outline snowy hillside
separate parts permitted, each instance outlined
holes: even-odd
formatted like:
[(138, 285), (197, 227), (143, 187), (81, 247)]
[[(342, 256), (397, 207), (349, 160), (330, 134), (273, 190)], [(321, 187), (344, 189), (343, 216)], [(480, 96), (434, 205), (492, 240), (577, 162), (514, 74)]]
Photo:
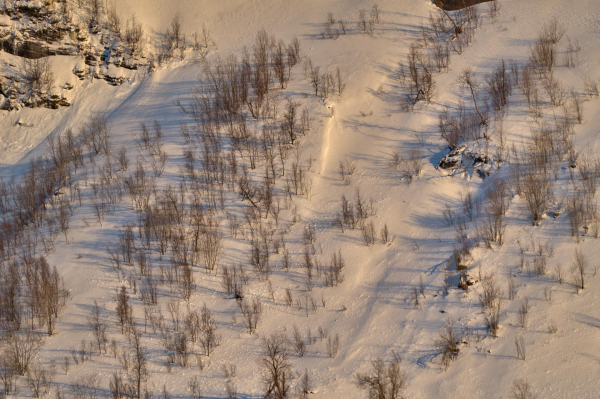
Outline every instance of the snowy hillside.
[[(0, 119), (0, 326), (3, 354), (0, 364), (0, 394), (8, 397), (131, 398), (593, 398), (598, 396), (600, 305), (597, 187), (600, 179), (599, 90), (600, 3), (594, 0), (500, 0), (445, 13), (428, 0), (362, 1), (122, 0), (112, 4), (88, 0), (52, 3), (47, 14), (32, 14), (30, 2), (6, 2), (0, 23), (3, 38), (25, 42), (61, 15), (64, 36), (49, 47), (69, 46), (75, 54), (48, 56), (48, 74), (33, 82), (30, 71), (45, 64), (0, 51), (1, 104)], [(65, 104), (52, 110), (52, 92)], [(380, 381), (385, 393), (368, 392)], [(144, 29), (137, 42), (135, 27)]]

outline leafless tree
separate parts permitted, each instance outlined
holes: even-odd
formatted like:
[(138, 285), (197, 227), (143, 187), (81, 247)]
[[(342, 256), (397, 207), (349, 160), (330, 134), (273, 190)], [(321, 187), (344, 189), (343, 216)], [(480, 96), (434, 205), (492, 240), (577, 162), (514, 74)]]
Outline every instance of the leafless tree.
[(178, 11), (173, 18), (171, 22), (171, 32), (173, 39), (175, 43), (175, 48), (179, 48), (181, 44), (183, 34), (182, 31), (182, 20), (181, 15)]
[(463, 21), (459, 21), (451, 16), (446, 10), (443, 3), (443, 0), (434, 0), (435, 5), (439, 8), (451, 23), (453, 25), (454, 29), (454, 37), (457, 38), (464, 32), (463, 28), (465, 23), (467, 23), (467, 20)]
[(33, 332), (29, 331), (22, 333), (16, 333), (9, 337), (6, 349), (3, 356), (7, 360), (7, 364), (11, 365), (13, 370), (18, 374), (22, 376), (26, 375), (27, 372), (43, 343), (40, 337)]
[(357, 25), (358, 25), (358, 29), (364, 33), (367, 34), (371, 35), (373, 33), (374, 27), (374, 20), (368, 16), (368, 14), (366, 10), (361, 9), (359, 12), (358, 20)]
[(481, 122), (481, 125), (485, 125), (487, 122), (480, 110), (477, 103), (476, 92), (479, 86), (478, 81), (472, 69), (473, 68), (465, 68), (461, 73), (458, 79), (458, 83), (464, 88), (468, 88), (474, 103), (474, 105)]
[(300, 380), (300, 382), (296, 387), (296, 394), (299, 399), (308, 399), (308, 395), (312, 393), (312, 391), (310, 379), (308, 372), (308, 370), (305, 370)]
[(289, 358), (288, 342), (285, 336), (280, 334), (272, 334), (271, 336), (262, 340), (263, 353), (260, 360), (262, 380), (264, 388), (264, 398), (269, 399), (285, 399), (290, 397), (291, 393), (290, 381), (294, 378), (292, 367)]
[(85, 125), (81, 127), (81, 131), (80, 133), (86, 146), (96, 155), (101, 153), (101, 152), (107, 155), (110, 154), (110, 141), (111, 127), (104, 114), (97, 114), (90, 117), (89, 121)]
[(97, 301), (94, 301), (94, 304), (91, 309), (90, 314), (88, 318), (88, 323), (93, 332), (96, 339), (97, 348), (99, 353), (102, 354), (103, 350), (106, 351), (106, 345), (108, 341), (106, 334), (106, 324), (102, 315), (102, 308), (98, 305)]
[(374, 4), (371, 10), (371, 20), (372, 20), (374, 24), (379, 24), (381, 23), (380, 14), (380, 10), (378, 4)]
[(5, 395), (9, 395), (17, 389), (16, 380), (16, 371), (13, 366), (9, 358), (3, 356), (0, 360), (0, 381), (2, 385)]
[(109, 29), (115, 34), (119, 37), (121, 37), (121, 18), (117, 10), (116, 1), (111, 1), (108, 5), (106, 12), (108, 23)]
[(524, 339), (522, 336), (519, 336), (515, 337), (515, 345), (517, 353), (517, 357), (522, 360), (526, 360), (526, 349)]
[(205, 304), (204, 304), (202, 309), (200, 321), (200, 332), (199, 339), (203, 349), (205, 355), (209, 357), (216, 347), (220, 345), (221, 341), (221, 336), (217, 332), (217, 325), (213, 315)]
[(46, 370), (40, 363), (36, 363), (31, 365), (27, 372), (27, 381), (33, 393), (34, 397), (40, 398), (48, 394), (54, 377), (54, 370)]
[(56, 267), (51, 268), (44, 257), (40, 257), (36, 262), (39, 266), (40, 278), (40, 287), (39, 294), (40, 306), (44, 316), (45, 321), (47, 325), (47, 331), (49, 335), (53, 335), (55, 327), (55, 321), (58, 317), (60, 310), (64, 307), (65, 303), (66, 292)]
[(141, 399), (143, 395), (142, 388), (142, 384), (146, 379), (148, 375), (147, 360), (147, 351), (145, 347), (143, 347), (141, 340), (142, 336), (140, 331), (133, 327), (131, 337), (131, 344), (132, 348), (131, 353), (131, 363), (129, 373), (129, 378), (135, 389), (135, 396), (137, 399)]
[(137, 20), (134, 14), (129, 22), (128, 21), (125, 33), (125, 40), (129, 46), (131, 54), (135, 54), (140, 50), (144, 36), (144, 31), (143, 26), (141, 22), (137, 21)]
[(425, 57), (418, 47), (413, 44), (410, 48), (407, 56), (408, 70), (408, 76), (410, 84), (409, 90), (412, 97), (411, 102), (413, 105), (422, 100), (426, 101), (430, 101), (434, 94), (435, 88), (435, 82), (433, 78), (433, 67), (431, 59)]
[(500, 6), (498, 0), (492, 0), (489, 4), (489, 10), (488, 8), (490, 18), (492, 21), (496, 21), (498, 15), (500, 10)]
[(188, 383), (188, 388), (190, 393), (192, 397), (192, 399), (202, 399), (201, 389), (200, 384), (200, 382), (197, 376), (194, 376)]
[(559, 21), (555, 15), (550, 21), (543, 26), (542, 31), (542, 35), (549, 41), (553, 44), (557, 44), (561, 40), (565, 33), (565, 29)]

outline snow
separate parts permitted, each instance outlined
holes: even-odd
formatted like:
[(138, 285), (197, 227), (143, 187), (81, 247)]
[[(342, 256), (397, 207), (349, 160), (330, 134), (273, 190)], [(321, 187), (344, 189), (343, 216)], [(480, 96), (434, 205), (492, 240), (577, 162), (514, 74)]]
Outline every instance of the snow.
[[(258, 361), (261, 337), (284, 330), (289, 336), (295, 324), (305, 337), (309, 328), (316, 337), (319, 325), (340, 337), (339, 354), (329, 359), (325, 340), (308, 345), (305, 358), (291, 357), (296, 372), (309, 371), (316, 398), (366, 398), (354, 382), (354, 373), (369, 371), (371, 360), (381, 357), (389, 361), (391, 349), (400, 352), (409, 381), (407, 398), (508, 398), (514, 378), (527, 377), (538, 398), (597, 398), (599, 334), (600, 280), (593, 272), (599, 252), (597, 239), (586, 235), (578, 245), (570, 235), (566, 213), (532, 228), (522, 198), (513, 198), (508, 212), (505, 245), (474, 249), (471, 271), (485, 275), (494, 272), (505, 293), (499, 338), (489, 338), (478, 301), (479, 283), (468, 294), (454, 286), (447, 295), (443, 294), (444, 269), (452, 257), (455, 229), (443, 223), (442, 212), (446, 203), (459, 210), (461, 194), (468, 189), (479, 199), (494, 177), (508, 175), (508, 167), (501, 167), (485, 181), (469, 172), (448, 174), (434, 169), (447, 150), (436, 128), (442, 105), (471, 100), (456, 83), (460, 70), (471, 66), (481, 81), (504, 58), (526, 63), (529, 49), (540, 27), (555, 15), (582, 48), (580, 65), (573, 69), (558, 66), (555, 75), (569, 88), (582, 92), (584, 75), (599, 79), (600, 2), (593, 0), (501, 0), (501, 12), (496, 23), (485, 17), (472, 45), (461, 55), (452, 54), (449, 73), (436, 74), (436, 96), (431, 104), (418, 104), (412, 113), (400, 112), (400, 95), (394, 75), (398, 61), (403, 60), (410, 44), (420, 36), (420, 25), (435, 8), (426, 0), (379, 1), (383, 22), (372, 37), (354, 32), (335, 40), (320, 38), (327, 12), (354, 22), (360, 8), (370, 9), (373, 3), (360, 0), (305, 1), (187, 0), (120, 0), (117, 5), (122, 15), (136, 15), (151, 35), (163, 31), (178, 11), (188, 38), (205, 23), (216, 43), (207, 58), (241, 52), (262, 28), (288, 43), (294, 36), (300, 38), (302, 55), (331, 73), (339, 66), (348, 86), (342, 96), (326, 103), (316, 98), (299, 65), (294, 68), (291, 84), (282, 94), (311, 108), (312, 131), (301, 140), (301, 160), (311, 159), (312, 198), (293, 198), (302, 222), (291, 224), (291, 211), (283, 211), (282, 221), (291, 230), (287, 237), (295, 266), (290, 274), (281, 270), (279, 255), (272, 279), (276, 301), (271, 301), (267, 285), (252, 276), (248, 294), (262, 298), (264, 311), (256, 336), (245, 332), (234, 300), (224, 296), (219, 276), (195, 269), (196, 287), (189, 306), (199, 309), (204, 302), (215, 313), (223, 339), (204, 371), (174, 366), (171, 375), (165, 369), (158, 335), (148, 333), (152, 376), (148, 383), (158, 392), (165, 384), (174, 397), (188, 397), (187, 380), (199, 374), (205, 396), (219, 398), (225, 395), (221, 365), (237, 365), (235, 381), (242, 398), (262, 398)], [(175, 103), (190, 104), (201, 68), (192, 54), (185, 59), (161, 66), (152, 75), (137, 74), (117, 88), (97, 79), (80, 81), (71, 73), (80, 60), (62, 56), (51, 59), (57, 84), (72, 83), (75, 87), (69, 94), (71, 107), (55, 110), (26, 108), (15, 112), (0, 111), (0, 160), (3, 179), (20, 172), (32, 158), (45, 154), (46, 137), (77, 129), (93, 114), (106, 111), (112, 128), (114, 149), (125, 147), (134, 165), (138, 148), (134, 140), (141, 123), (161, 122), (170, 159), (158, 185), (176, 184), (185, 144), (179, 133), (179, 122), (192, 122)], [(48, 261), (59, 268), (72, 295), (57, 323), (58, 334), (47, 339), (40, 357), (48, 366), (52, 358), (58, 362), (83, 339), (93, 339), (86, 320), (94, 299), (108, 310), (109, 336), (126, 345), (114, 320), (115, 291), (121, 284), (109, 263), (105, 248), (118, 240), (117, 229), (136, 216), (126, 198), (100, 226), (89, 203), (74, 212), (68, 244), (60, 237)], [(394, 240), (389, 244), (365, 245), (359, 229), (342, 232), (332, 225), (343, 195), (353, 202), (356, 189), (374, 201), (377, 212), (373, 219), (377, 232), (386, 223)], [(308, 294), (304, 287), (302, 233), (306, 223), (316, 228), (320, 262), (328, 265), (331, 254), (341, 249), (346, 262), (344, 283), (329, 289), (319, 284)], [(447, 372), (443, 372), (432, 341), (449, 318), (472, 334)], [(593, 159), (599, 157), (600, 100), (585, 101), (585, 123), (576, 126), (574, 139), (577, 150)], [(515, 89), (504, 124), (509, 146), (526, 143), (534, 126), (522, 95)], [(72, 383), (82, 376), (98, 375), (105, 389), (118, 361), (104, 354), (56, 376), (56, 382)], [(588, 287), (577, 295), (571, 283), (558, 284), (551, 275), (560, 264), (568, 282), (574, 250), (581, 247), (590, 262)], [(394, 150), (406, 155), (415, 147), (425, 154), (424, 171), (409, 184), (389, 164)], [(547, 276), (531, 277), (519, 267), (519, 246), (528, 247), (525, 258), (532, 263), (539, 243), (554, 248)], [(248, 243), (227, 233), (222, 266), (247, 262)], [(286, 287), (298, 298), (309, 295), (319, 304), (316, 313), (306, 316), (304, 309), (282, 305)], [(347, 186), (341, 182), (337, 165), (347, 157), (358, 167)], [(570, 193), (568, 166), (560, 164), (557, 193)], [(527, 297), (531, 307), (527, 329), (517, 325), (517, 311)], [(418, 310), (413, 307), (410, 294), (423, 278), (426, 294)], [(527, 348), (527, 360), (516, 359), (514, 337), (523, 335)], [(515, 301), (507, 300), (507, 275), (513, 271), (518, 287)], [(1, 52), (2, 70), (19, 65), (17, 58)], [(137, 322), (143, 325), (142, 302), (132, 295)], [(556, 335), (546, 332), (550, 318), (559, 326)], [(552, 302), (544, 300), (544, 287), (552, 289)], [(552, 107), (546, 107), (547, 120), (551, 121)], [(242, 207), (239, 197), (231, 206)], [(555, 209), (563, 199), (557, 194)], [(424, 136), (423, 146), (415, 137)], [(565, 38), (557, 46), (563, 51)]]

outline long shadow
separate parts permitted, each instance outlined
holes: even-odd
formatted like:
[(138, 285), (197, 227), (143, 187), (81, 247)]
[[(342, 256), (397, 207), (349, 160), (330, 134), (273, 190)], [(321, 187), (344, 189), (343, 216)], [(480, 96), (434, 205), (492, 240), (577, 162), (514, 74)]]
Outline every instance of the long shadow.
[(585, 325), (596, 328), (600, 328), (600, 319), (592, 316), (577, 312), (575, 312), (572, 316), (573, 320)]

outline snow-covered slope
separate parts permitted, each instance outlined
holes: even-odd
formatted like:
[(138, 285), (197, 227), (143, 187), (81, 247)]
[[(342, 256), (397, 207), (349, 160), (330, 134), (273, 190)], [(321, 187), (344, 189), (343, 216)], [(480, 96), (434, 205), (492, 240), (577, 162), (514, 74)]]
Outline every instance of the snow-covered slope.
[[(256, 33), (262, 28), (288, 43), (296, 36), (300, 41), (302, 62), (292, 69), (290, 85), (279, 94), (308, 106), (312, 119), (310, 132), (299, 140), (298, 160), (310, 164), (311, 195), (294, 197), (291, 207), (284, 209), (283, 179), (276, 184), (283, 208), (276, 229), (284, 233), (292, 261), (291, 271), (283, 270), (283, 255), (273, 253), (270, 284), (255, 277), (248, 263), (250, 247), (246, 238), (231, 236), (223, 211), (224, 250), (219, 266), (243, 264), (251, 278), (244, 295), (261, 299), (264, 310), (255, 335), (246, 332), (235, 300), (223, 292), (220, 272), (208, 274), (199, 265), (194, 271), (196, 287), (188, 304), (166, 286), (160, 286), (162, 311), (168, 320), (167, 301), (177, 300), (183, 308), (200, 309), (205, 302), (215, 315), (222, 341), (200, 371), (194, 358), (189, 366), (167, 369), (161, 338), (148, 327), (143, 341), (148, 350), (150, 376), (146, 385), (157, 394), (165, 387), (172, 397), (190, 397), (188, 381), (197, 374), (205, 397), (226, 398), (222, 366), (236, 365), (234, 380), (241, 398), (263, 397), (260, 369), (261, 338), (283, 331), (290, 337), (296, 325), (307, 344), (305, 357), (289, 356), (293, 369), (299, 374), (308, 371), (314, 398), (367, 398), (356, 384), (355, 372), (368, 372), (375, 358), (391, 359), (391, 351), (398, 351), (408, 378), (406, 398), (511, 398), (513, 380), (525, 377), (538, 398), (597, 398), (600, 286), (597, 275), (598, 239), (586, 234), (578, 244), (571, 236), (566, 211), (532, 228), (523, 197), (511, 193), (504, 244), (474, 248), (468, 270), (471, 276), (494, 274), (504, 293), (498, 339), (489, 336), (479, 302), (481, 284), (475, 284), (468, 293), (456, 287), (456, 273), (448, 294), (444, 293), (447, 265), (451, 267), (457, 232), (442, 217), (446, 203), (459, 215), (461, 195), (469, 191), (479, 200), (495, 179), (510, 177), (510, 159), (483, 181), (473, 169), (451, 173), (435, 168), (448, 150), (438, 131), (438, 115), (446, 103), (453, 109), (461, 98), (471, 108), (471, 97), (456, 82), (461, 71), (470, 66), (482, 83), (503, 58), (525, 65), (540, 28), (555, 16), (567, 33), (557, 45), (559, 53), (555, 75), (565, 86), (583, 94), (583, 76), (599, 79), (600, 3), (594, 0), (500, 0), (501, 10), (496, 22), (490, 20), (482, 4), (482, 26), (475, 31), (474, 41), (460, 56), (452, 52), (449, 72), (436, 74), (436, 94), (430, 103), (418, 103), (412, 112), (401, 111), (402, 92), (397, 79), (398, 61), (404, 61), (410, 45), (421, 39), (421, 26), (436, 9), (428, 0), (379, 0), (382, 20), (371, 35), (361, 34), (356, 26), (360, 9), (371, 10), (371, 1), (183, 0), (121, 0), (117, 6), (124, 18), (136, 14), (151, 38), (159, 36), (179, 12), (187, 38), (206, 24), (216, 44), (205, 53), (209, 62), (252, 45)], [(98, 80), (80, 82), (70, 74), (77, 60), (65, 56), (52, 59), (56, 79), (76, 84), (71, 108), (0, 111), (0, 160), (3, 180), (22, 171), (31, 158), (45, 154), (48, 135), (58, 135), (70, 128), (76, 131), (95, 113), (105, 112), (111, 127), (113, 149), (127, 148), (132, 171), (137, 161), (149, 165), (149, 159), (134, 141), (142, 123), (161, 122), (168, 159), (165, 172), (157, 181), (158, 188), (179, 184), (184, 149), (201, 150), (183, 141), (179, 124), (194, 122), (177, 104), (187, 107), (193, 100), (202, 68), (199, 54), (190, 51), (184, 59), (171, 61), (116, 88)], [(83, 340), (94, 341), (87, 319), (94, 300), (105, 309), (109, 336), (126, 349), (129, 340), (121, 334), (114, 314), (116, 290), (129, 281), (117, 278), (105, 249), (118, 241), (118, 229), (137, 218), (128, 196), (99, 224), (91, 200), (74, 210), (67, 242), (60, 236), (47, 260), (58, 268), (71, 295), (57, 323), (57, 334), (47, 338), (39, 357), (48, 368), (53, 360), (58, 364)], [(386, 224), (394, 241), (366, 246), (359, 228), (342, 231), (334, 224), (343, 195), (354, 203), (356, 189), (377, 208), (371, 220), (377, 232)], [(345, 258), (344, 282), (335, 287), (324, 287), (324, 277), (316, 278), (311, 290), (306, 289), (302, 238), (307, 224), (316, 229), (316, 259), (325, 266), (339, 249)], [(515, 87), (503, 124), (508, 148), (522, 149), (538, 126), (529, 115), (523, 94)], [(574, 144), (581, 157), (599, 158), (600, 99), (593, 97), (584, 102), (584, 123), (575, 125)], [(121, 367), (108, 352), (72, 367), (67, 375), (57, 366), (56, 386), (68, 393), (68, 385), (86, 376), (97, 375), (104, 390), (112, 373)], [(338, 67), (347, 85), (343, 94), (323, 101), (304, 77), (303, 65), (309, 57), (323, 71), (334, 73)], [(449, 318), (466, 337), (456, 360), (444, 372), (434, 342)], [(423, 172), (409, 183), (390, 165), (394, 151), (405, 157), (416, 148), (423, 157)], [(561, 210), (571, 189), (571, 170), (566, 159), (556, 168), (555, 199), (548, 211)], [(589, 262), (587, 287), (576, 294), (570, 270), (575, 249), (581, 248)], [(349, 23), (349, 33), (334, 40), (321, 37), (328, 11)], [(522, 256), (532, 266), (540, 245), (554, 250), (547, 257), (549, 273), (536, 277), (520, 266)], [(567, 36), (581, 45), (579, 65), (572, 69), (561, 66)], [(249, 202), (230, 194), (226, 210), (242, 218)], [(340, 339), (336, 357), (328, 355), (327, 339), (318, 338), (320, 327)], [(339, 164), (347, 159), (357, 167), (347, 185), (340, 179)], [(143, 302), (132, 293), (135, 320), (145, 330)], [(527, 298), (531, 307), (526, 328), (519, 327), (518, 310)], [(515, 337), (524, 337), (527, 353), (525, 361), (516, 357)], [(88, 197), (99, 166), (90, 166), (83, 192)], [(546, 104), (542, 114), (551, 125), (562, 110)], [(513, 272), (517, 287), (515, 300), (508, 299), (508, 275)], [(413, 305), (413, 292), (422, 283), (424, 290), (419, 309)], [(561, 266), (567, 282), (558, 284), (554, 267)], [(489, 153), (494, 153), (499, 141), (497, 133), (489, 142)], [(471, 239), (483, 216), (468, 224)], [(291, 291), (295, 304), (285, 307), (286, 288)], [(169, 260), (152, 253), (156, 268)], [(0, 58), (5, 64), (18, 62), (3, 52)], [(22, 377), (20, 396), (30, 395)], [(547, 332), (552, 320), (559, 329), (554, 335)], [(484, 138), (476, 146), (486, 149)], [(309, 309), (312, 298), (317, 310)]]

